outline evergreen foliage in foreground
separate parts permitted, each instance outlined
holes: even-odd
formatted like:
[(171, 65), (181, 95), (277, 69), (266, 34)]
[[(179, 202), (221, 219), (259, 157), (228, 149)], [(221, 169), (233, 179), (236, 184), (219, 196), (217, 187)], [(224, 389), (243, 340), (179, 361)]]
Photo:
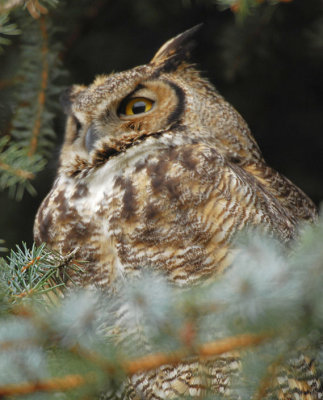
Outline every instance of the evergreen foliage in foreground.
[[(233, 266), (213, 283), (205, 286), (181, 290), (168, 284), (165, 277), (144, 269), (139, 279), (126, 279), (114, 292), (68, 288), (62, 297), (62, 288), (72, 267), (80, 273), (86, 266), (74, 261), (72, 253), (67, 259), (47, 251), (45, 247), (28, 249), (24, 246), (11, 253), (6, 259), (1, 259), (0, 302), (0, 397), (43, 399), (95, 399), (102, 390), (115, 390), (127, 375), (156, 367), (163, 363), (176, 363), (187, 355), (210, 356), (237, 349), (244, 349), (241, 376), (234, 382), (233, 393), (238, 392), (242, 399), (259, 398), (259, 392), (270, 377), (271, 366), (286, 362), (300, 350), (309, 357), (316, 358), (319, 376), (322, 366), (323, 305), (321, 296), (323, 284), (323, 221), (322, 217), (317, 225), (304, 227), (299, 238), (288, 251), (273, 239), (264, 238), (257, 232), (251, 232), (238, 239), (241, 250)], [(120, 311), (123, 316), (117, 323), (116, 316)], [(115, 338), (125, 338), (116, 346)]]

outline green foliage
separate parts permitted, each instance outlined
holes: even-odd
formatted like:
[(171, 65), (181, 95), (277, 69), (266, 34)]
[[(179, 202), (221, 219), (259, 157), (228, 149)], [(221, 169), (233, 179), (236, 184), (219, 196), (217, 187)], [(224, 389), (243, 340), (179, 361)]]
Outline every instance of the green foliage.
[[(15, 28), (18, 25), (22, 33), (20, 41), (19, 53), (15, 55), (9, 78), (5, 78), (13, 88), (6, 100), (12, 111), (10, 122), (3, 129), (10, 137), (10, 142), (6, 137), (1, 140), (0, 167), (0, 189), (10, 188), (10, 194), (15, 193), (18, 200), (22, 198), (25, 189), (31, 194), (36, 194), (31, 182), (35, 177), (37, 172), (41, 171), (46, 164), (46, 160), (53, 145), (56, 136), (53, 127), (53, 120), (58, 103), (57, 98), (62, 89), (61, 81), (65, 75), (59, 56), (62, 47), (56, 40), (57, 29), (52, 27), (50, 19), (43, 17), (39, 18), (41, 13), (46, 13), (47, 9), (42, 6), (36, 0), (25, 3), (28, 9), (34, 17), (40, 19), (33, 19), (29, 14), (19, 9), (10, 15), (18, 22), (14, 24), (8, 24), (8, 14), (0, 15), (0, 34), (16, 34), (21, 32)], [(46, 1), (51, 6), (57, 5), (59, 1)], [(7, 9), (18, 5), (6, 3)], [(2, 42), (8, 44), (8, 40), (3, 38)]]
[(2, 239), (0, 239), (0, 253), (3, 252), (7, 251), (7, 248), (1, 246), (6, 242)]
[[(304, 227), (299, 238), (288, 251), (273, 239), (264, 238), (254, 231), (242, 236), (237, 242), (240, 248), (239, 253), (232, 267), (222, 276), (212, 283), (183, 290), (170, 285), (165, 277), (145, 270), (138, 279), (131, 278), (121, 282), (114, 292), (93, 290), (66, 290), (63, 301), (53, 304), (47, 300), (49, 286), (56, 292), (58, 280), (67, 267), (68, 261), (50, 253), (43, 246), (29, 250), (24, 246), (11, 253), (7, 260), (2, 260), (0, 286), (2, 297), (0, 333), (0, 393), (17, 394), (19, 388), (26, 387), (26, 394), (16, 398), (28, 398), (27, 393), (42, 399), (54, 398), (59, 393), (60, 398), (77, 399), (80, 395), (95, 399), (102, 390), (112, 392), (122, 388), (125, 374), (129, 374), (131, 361), (137, 360), (140, 371), (140, 357), (162, 352), (167, 356), (181, 349), (194, 356), (200, 345), (206, 346), (225, 338), (236, 338), (246, 335), (265, 338), (249, 351), (247, 346), (242, 361), (242, 372), (233, 384), (232, 399), (238, 394), (241, 399), (250, 399), (256, 395), (271, 366), (277, 363), (288, 364), (291, 358), (297, 359), (299, 350), (310, 357), (322, 353), (321, 342), (323, 331), (323, 305), (321, 299), (321, 292), (323, 285), (323, 218), (317, 225)], [(189, 326), (193, 327), (194, 334), (189, 345), (182, 331)], [(322, 359), (318, 357), (318, 371), (322, 370)], [(64, 278), (58, 285), (64, 284)]]
[(50, 39), (55, 32), (49, 21), (42, 19), (35, 21), (30, 18), (23, 25), (24, 34), (22, 38), (21, 49), (21, 61), (19, 70), (17, 71), (18, 83), (15, 89), (15, 110), (11, 122), (11, 134), (18, 143), (27, 149), (27, 155), (31, 156), (35, 154), (47, 155), (52, 146), (56, 136), (52, 125), (55, 110), (57, 109), (57, 97), (62, 92), (62, 87), (56, 83), (65, 73), (61, 70), (61, 64), (59, 58), (60, 45), (56, 43), (52, 43)]
[(72, 270), (81, 272), (81, 268), (73, 264), (69, 265), (72, 258), (70, 257), (65, 259), (58, 254), (48, 251), (44, 245), (37, 248), (34, 244), (30, 251), (23, 242), (21, 249), (18, 245), (16, 251), (11, 251), (7, 257), (1, 259), (1, 267), (0, 280), (2, 287), (6, 287), (6, 296), (11, 303), (15, 303), (24, 298), (29, 298), (31, 295), (38, 298), (48, 292), (53, 292), (58, 295), (57, 289), (64, 285), (67, 280), (72, 281), (68, 271)]
[(17, 27), (17, 25), (13, 23), (9, 23), (9, 18), (8, 14), (2, 14), (4, 15), (0, 15), (0, 55), (3, 51), (3, 47), (4, 45), (8, 45), (11, 43), (10, 39), (5, 36), (19, 35), (21, 32)]
[(30, 182), (34, 177), (36, 173), (43, 169), (45, 161), (40, 155), (36, 154), (32, 156), (28, 156), (26, 148), (16, 143), (14, 143), (8, 146), (9, 138), (6, 136), (0, 139), (0, 189), (5, 189), (9, 188), (9, 192), (11, 196), (15, 196), (18, 200), (22, 198), (24, 190), (26, 190), (31, 194), (35, 194), (35, 190)]

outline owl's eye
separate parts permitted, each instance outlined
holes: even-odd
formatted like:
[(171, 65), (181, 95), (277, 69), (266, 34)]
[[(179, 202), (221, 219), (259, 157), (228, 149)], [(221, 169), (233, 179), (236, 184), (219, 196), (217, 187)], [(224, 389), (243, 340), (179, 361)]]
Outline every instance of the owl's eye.
[(143, 97), (138, 97), (125, 101), (127, 102), (123, 104), (120, 109), (120, 113), (126, 115), (134, 115), (144, 113), (149, 111), (152, 107), (154, 103), (153, 101)]

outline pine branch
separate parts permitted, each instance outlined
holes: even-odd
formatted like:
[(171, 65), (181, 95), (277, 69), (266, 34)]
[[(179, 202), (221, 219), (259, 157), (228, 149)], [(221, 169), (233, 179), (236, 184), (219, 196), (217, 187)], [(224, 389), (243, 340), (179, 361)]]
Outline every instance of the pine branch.
[(17, 64), (19, 68), (14, 77), (0, 83), (0, 89), (12, 84), (15, 101), (14, 113), (10, 122), (8, 133), (11, 137), (10, 143), (6, 138), (1, 142), (0, 155), (0, 169), (1, 173), (0, 184), (0, 189), (9, 188), (10, 195), (15, 194), (17, 199), (21, 199), (25, 190), (32, 194), (36, 193), (30, 181), (43, 169), (46, 163), (45, 157), (49, 156), (54, 142), (55, 134), (53, 127), (53, 118), (57, 108), (57, 95), (63, 90), (58, 81), (66, 74), (61, 67), (59, 56), (61, 46), (53, 41), (55, 30), (48, 19), (41, 17), (36, 21), (23, 15), (21, 24), (23, 33), (21, 41), (21, 60)]
[(171, 353), (160, 353), (152, 354), (134, 360), (122, 362), (121, 365), (122, 369), (129, 375), (133, 375), (139, 372), (147, 371), (153, 369), (155, 369), (165, 364), (176, 365), (189, 357), (196, 357), (200, 360), (204, 360), (229, 352), (248, 348), (259, 345), (270, 338), (269, 334), (258, 335), (248, 334), (244, 334), (238, 336), (226, 338), (217, 341), (206, 343), (196, 347), (196, 349), (183, 349), (175, 351)]
[(2, 386), (0, 386), (0, 399), (4, 396), (22, 396), (35, 393), (42, 392), (61, 392), (73, 389), (73, 388), (82, 386), (86, 383), (91, 383), (93, 380), (93, 375), (88, 373), (88, 376), (83, 376), (79, 374), (75, 375), (67, 375), (63, 377), (50, 378), (50, 379), (34, 382), (22, 382), (18, 384), (14, 384)]
[(1, 245), (5, 243), (6, 242), (2, 239), (0, 239), (0, 253), (2, 252), (6, 252), (8, 249), (4, 247), (1, 246)]
[[(21, 34), (21, 30), (17, 27), (16, 23), (9, 23), (9, 13), (13, 10), (18, 7), (22, 7), (26, 6), (30, 14), (33, 18), (37, 19), (43, 14), (48, 14), (48, 9), (40, 4), (38, 0), (10, 0), (6, 1), (2, 1), (0, 5), (0, 55), (3, 51), (3, 46), (11, 43), (10, 39), (5, 36), (17, 35)], [(44, 1), (53, 7), (57, 6), (59, 0), (46, 0)]]
[(25, 21), (24, 31), (21, 56), (22, 60), (20, 71), (17, 74), (21, 82), (16, 88), (16, 99), (17, 107), (11, 122), (11, 134), (20, 145), (27, 148), (29, 156), (37, 153), (43, 155), (48, 155), (53, 143), (55, 136), (52, 124), (52, 120), (57, 107), (57, 94), (61, 92), (62, 88), (55, 83), (66, 73), (61, 70), (61, 64), (59, 57), (60, 45), (51, 42), (51, 38), (55, 31), (48, 20), (42, 17), (36, 21)]
[(18, 29), (16, 24), (12, 23), (8, 23), (9, 19), (8, 14), (2, 14), (0, 10), (0, 55), (3, 51), (3, 47), (4, 45), (8, 45), (11, 43), (10, 39), (5, 36), (19, 35), (22, 32)]
[[(118, 367), (123, 370), (130, 376), (142, 372), (157, 368), (165, 364), (176, 365), (188, 357), (197, 355), (200, 359), (203, 359), (228, 352), (257, 345), (266, 340), (268, 336), (242, 335), (238, 337), (229, 338), (215, 342), (204, 344), (195, 352), (184, 350), (168, 354), (163, 353), (157, 354), (152, 354), (143, 358), (130, 361), (120, 362), (117, 367), (116, 364), (109, 363), (98, 355), (89, 354), (89, 352), (79, 351), (78, 354), (97, 364), (110, 374), (114, 374), (118, 373)], [(63, 377), (55, 377), (41, 381), (31, 382), (23, 382), (16, 384), (0, 386), (0, 396), (19, 396), (37, 392), (62, 391), (68, 391), (74, 388), (98, 381), (97, 375), (93, 374), (79, 375), (66, 375)], [(1, 348), (8, 348), (7, 344), (1, 343)], [(10, 347), (17, 346), (17, 343), (11, 343)]]
[(35, 119), (34, 124), (32, 130), (29, 148), (28, 152), (28, 156), (32, 156), (36, 152), (38, 144), (38, 138), (40, 133), (41, 123), (41, 119), (44, 112), (45, 101), (46, 97), (46, 90), (48, 86), (49, 73), (48, 54), (48, 35), (47, 28), (43, 16), (40, 20), (40, 30), (42, 39), (41, 56), (42, 66), (41, 81), (39, 90), (37, 98), (37, 107), (35, 115)]
[[(29, 250), (24, 246), (11, 254), (6, 261), (2, 260), (0, 286), (1, 291), (0, 304), (1, 316), (0, 349), (0, 393), (21, 396), (27, 393), (48, 393), (86, 391), (93, 393), (122, 387), (125, 377), (168, 364), (176, 365), (182, 361), (197, 358), (203, 362), (220, 355), (242, 350), (242, 375), (232, 390), (245, 398), (264, 398), (280, 370), (297, 351), (318, 353), (323, 329), (323, 306), (321, 300), (323, 281), (323, 250), (321, 245), (323, 236), (323, 217), (316, 226), (304, 228), (299, 241), (293, 247), (289, 256), (277, 242), (262, 238), (254, 231), (247, 237), (239, 240), (240, 253), (231, 268), (216, 281), (206, 286), (189, 288), (183, 291), (170, 286), (163, 276), (142, 274), (139, 279), (124, 280), (110, 293), (95, 291), (66, 292), (61, 304), (57, 303), (51, 307), (43, 301), (36, 308), (32, 301), (35, 295), (43, 296), (49, 289), (66, 282), (61, 273), (72, 263), (77, 266), (73, 254), (66, 258), (50, 253), (43, 246)], [(131, 340), (136, 328), (145, 336), (148, 346), (143, 349)], [(39, 357), (44, 365), (56, 365), (50, 370), (31, 364), (29, 355), (41, 350)], [(1, 357), (6, 357), (6, 364), (11, 366), (11, 376), (4, 378)]]
[(34, 179), (36, 173), (43, 169), (45, 162), (40, 155), (33, 155), (32, 157), (28, 157), (26, 149), (14, 143), (8, 147), (9, 137), (5, 135), (0, 141), (0, 189), (3, 190), (8, 188), (10, 196), (15, 196), (18, 200), (22, 198), (24, 190), (26, 190), (31, 194), (35, 194), (35, 190), (29, 181)]
[(75, 264), (72, 258), (73, 253), (68, 257), (63, 257), (56, 253), (47, 250), (44, 245), (37, 247), (34, 244), (30, 251), (23, 242), (22, 248), (18, 247), (16, 251), (12, 251), (6, 259), (2, 259), (0, 282), (7, 287), (7, 297), (13, 304), (24, 298), (39, 296), (52, 292), (59, 295), (61, 289), (67, 280), (72, 280), (68, 272), (72, 270), (81, 273), (81, 268)]
[[(48, 9), (44, 6), (43, 6), (39, 0), (2, 0), (2, 4), (0, 4), (0, 14), (9, 12), (18, 7), (26, 7), (33, 18), (38, 19), (42, 14), (46, 14), (48, 13)], [(59, 0), (44, 0), (42, 1), (53, 7), (57, 6), (59, 2)]]
[(17, 384), (12, 385), (0, 386), (0, 396), (18, 396), (36, 393), (39, 392), (60, 392), (70, 390), (76, 387), (82, 386), (86, 383), (90, 383), (93, 381), (93, 377), (90, 373), (88, 376), (76, 375), (68, 375), (61, 378), (52, 378), (47, 380), (34, 382), (24, 382)]

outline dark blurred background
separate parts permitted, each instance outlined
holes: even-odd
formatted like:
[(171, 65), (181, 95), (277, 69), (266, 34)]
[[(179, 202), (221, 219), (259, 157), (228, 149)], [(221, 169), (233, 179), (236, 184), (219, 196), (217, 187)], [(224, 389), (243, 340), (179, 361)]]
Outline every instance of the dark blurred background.
[[(268, 163), (289, 178), (307, 193), (318, 206), (323, 197), (322, 173), (323, 147), (323, 2), (319, 0), (296, 0), (272, 6), (265, 3), (253, 10), (252, 15), (239, 22), (231, 10), (221, 11), (214, 0), (174, 0), (170, 1), (150, 0), (71, 0), (51, 13), (54, 23), (64, 28), (57, 33), (63, 44), (62, 61), (69, 74), (64, 84), (82, 83), (89, 84), (97, 74), (127, 69), (148, 62), (160, 45), (171, 37), (198, 23), (205, 23), (197, 38), (197, 46), (193, 56), (193, 60), (227, 100), (241, 113), (248, 123)], [(49, 190), (54, 179), (59, 150), (63, 139), (64, 119), (63, 113), (58, 113), (54, 121), (57, 133), (57, 144), (46, 168), (34, 182), (38, 193), (36, 197), (25, 194), (21, 203), (9, 198), (6, 192), (0, 194), (0, 237), (6, 240), (7, 248), (24, 241), (31, 245), (33, 220), (39, 204)]]

